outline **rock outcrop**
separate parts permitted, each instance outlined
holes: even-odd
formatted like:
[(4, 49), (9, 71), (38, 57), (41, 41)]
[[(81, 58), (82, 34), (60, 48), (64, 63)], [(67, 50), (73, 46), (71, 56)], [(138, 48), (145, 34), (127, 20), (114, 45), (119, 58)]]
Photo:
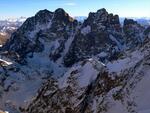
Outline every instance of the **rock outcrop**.
[[(75, 65), (66, 72), (63, 77), (58, 80), (53, 79), (49, 79), (47, 83), (45, 83), (36, 96), (33, 101), (25, 111), (27, 113), (46, 113), (44, 112), (53, 113), (110, 113), (148, 113), (149, 107), (150, 103), (148, 99), (149, 97), (149, 93), (148, 89), (149, 83), (149, 70), (150, 66), (149, 63), (150, 59), (148, 50), (146, 46), (149, 46), (149, 43), (146, 43), (145, 46), (138, 51), (130, 52), (125, 58), (112, 62), (110, 62), (105, 66), (97, 60), (92, 59), (86, 60)], [(144, 110), (142, 109), (144, 105)], [(142, 90), (142, 92), (139, 91)]]
[(123, 27), (120, 24), (118, 15), (109, 14), (104, 8), (94, 13), (90, 13), (88, 18), (82, 23), (80, 23), (68, 15), (63, 9), (60, 8), (53, 12), (46, 10), (39, 11), (35, 16), (28, 18), (25, 22), (17, 31), (13, 33), (10, 39), (0, 50), (0, 107), (12, 113), (20, 112), (35, 113), (143, 113), (143, 110), (149, 110), (150, 101), (148, 101), (150, 93), (148, 89), (149, 84), (150, 54), (149, 56), (150, 46), (149, 36), (150, 32), (149, 27), (146, 29), (135, 21), (130, 19), (125, 19)]
[(64, 59), (64, 62), (66, 66), (70, 66), (76, 62), (81, 60), (81, 61), (86, 58), (90, 58), (92, 56), (97, 55), (101, 53), (105, 53), (107, 55), (104, 57), (110, 60), (111, 59), (116, 59), (117, 57), (117, 53), (123, 49), (123, 39), (121, 27), (119, 20), (119, 16), (118, 15), (108, 14), (109, 13), (105, 10), (107, 9), (101, 9), (94, 13), (90, 13), (88, 18), (85, 20), (80, 29), (75, 36), (75, 39), (72, 44), (67, 54)]
[(126, 40), (125, 38), (127, 48), (129, 48), (129, 49), (137, 47), (137, 45), (142, 44), (144, 40), (143, 31), (144, 33), (144, 27), (142, 26), (132, 19), (125, 19), (124, 22), (123, 29), (125, 34)]
[[(63, 61), (62, 60), (64, 55), (67, 53), (75, 34), (78, 24), (78, 22), (72, 18), (62, 9), (57, 9), (54, 13), (47, 10), (43, 10), (39, 11), (36, 15), (32, 17), (27, 19), (21, 27), (15, 32), (12, 35), (8, 42), (1, 48), (0, 53), (0, 58), (4, 66), (7, 62), (11, 65), (0, 68), (0, 93), (1, 96), (0, 101), (0, 106), (4, 108), (9, 108), (18, 110), (19, 106), (28, 105), (31, 97), (34, 96), (39, 87), (41, 86), (44, 81), (51, 76), (53, 76), (56, 78), (63, 75), (62, 74), (66, 71), (66, 67), (62, 66)], [(11, 112), (14, 112), (9, 109)]]
[[(49, 46), (52, 41), (55, 41), (55, 44), (48, 49), (52, 49), (51, 51), (49, 50), (49, 54), (54, 61), (60, 57), (61, 57), (61, 53), (65, 48), (65, 43), (68, 39), (70, 37), (75, 33), (78, 22), (72, 18), (62, 9), (58, 9), (54, 12), (51, 12), (47, 10), (42, 10), (37, 13), (34, 17), (28, 18), (22, 26), (14, 33), (12, 35), (10, 39), (4, 46), (2, 49), (4, 52), (5, 50), (8, 51), (10, 53), (14, 53), (18, 54), (19, 58), (16, 58), (16, 60), (21, 61), (25, 60), (28, 54), (33, 54), (34, 52), (36, 53), (44, 51), (47, 48), (45, 43), (49, 44)], [(53, 51), (52, 50), (54, 49), (57, 49)]]

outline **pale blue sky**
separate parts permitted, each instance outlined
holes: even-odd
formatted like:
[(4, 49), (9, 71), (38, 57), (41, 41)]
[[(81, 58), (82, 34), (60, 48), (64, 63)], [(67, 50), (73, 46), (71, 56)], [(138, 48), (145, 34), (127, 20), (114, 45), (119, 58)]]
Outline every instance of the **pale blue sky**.
[(116, 14), (118, 14), (122, 17), (150, 17), (150, 0), (0, 0), (0, 20), (1, 18), (18, 17), (23, 16), (27, 17), (35, 15), (35, 13), (42, 9), (47, 9), (51, 11), (53, 11), (58, 8), (63, 8), (72, 16), (87, 16), (89, 12), (94, 12), (99, 9), (104, 7), (105, 8), (106, 8), (108, 12)]

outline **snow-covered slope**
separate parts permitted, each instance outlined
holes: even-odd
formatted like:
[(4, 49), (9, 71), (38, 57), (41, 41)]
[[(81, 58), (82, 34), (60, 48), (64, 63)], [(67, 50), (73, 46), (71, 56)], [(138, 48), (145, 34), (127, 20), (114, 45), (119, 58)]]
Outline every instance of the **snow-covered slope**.
[[(28, 109), (28, 112), (34, 112), (34, 113), (38, 112), (38, 111), (43, 113), (46, 112), (51, 112), (55, 113), (60, 112), (67, 112), (66, 109), (66, 107), (69, 111), (70, 109), (75, 110), (81, 110), (79, 109), (75, 109), (78, 107), (86, 100), (86, 92), (87, 94), (90, 87), (92, 83), (93, 85), (101, 72), (102, 74), (105, 69), (105, 65), (96, 60), (92, 59), (87, 59), (87, 60), (80, 62), (76, 64), (65, 73), (63, 77), (57, 80), (50, 79), (44, 86), (43, 89), (39, 90), (41, 91), (41, 94), (35, 99), (33, 104), (29, 105), (32, 107)], [(44, 106), (42, 110), (41, 107), (40, 107), (37, 109), (34, 108), (37, 106), (43, 106), (43, 98), (49, 98), (46, 103), (48, 104), (45, 106), (49, 106), (53, 109), (47, 109)], [(55, 105), (58, 109), (53, 108), (52, 106), (55, 102)]]
[[(71, 43), (74, 38), (74, 34), (76, 31), (77, 22), (70, 17), (63, 9), (57, 9), (54, 13), (47, 10), (43, 10), (38, 12), (34, 17), (27, 19), (23, 25), (13, 34), (8, 42), (2, 47), (1, 54), (1, 62), (4, 64), (8, 63), (11, 65), (7, 66), (2, 65), (0, 71), (2, 75), (1, 80), (0, 78), (2, 87), (1, 90), (2, 92), (0, 100), (0, 106), (5, 110), (12, 112), (16, 112), (19, 110), (19, 106), (27, 106), (31, 99), (36, 93), (41, 86), (43, 82), (47, 80), (51, 76), (56, 78), (62, 76), (67, 69), (63, 64), (62, 58), (67, 52)], [(56, 60), (60, 60), (57, 63)]]
[(106, 66), (95, 59), (91, 59), (80, 62), (74, 65), (65, 73), (63, 77), (57, 80), (53, 79), (49, 79), (49, 80), (39, 91), (37, 96), (29, 106), (26, 112), (29, 113), (43, 113), (47, 112), (60, 113), (58, 112), (67, 113), (149, 113), (149, 108), (150, 104), (149, 97), (149, 75), (150, 71), (149, 60), (150, 62), (149, 56), (149, 52), (150, 48), (146, 49), (149, 44), (148, 42), (147, 44), (137, 51), (132, 52), (130, 51), (126, 52), (127, 56), (125, 58), (119, 59), (113, 62), (109, 62)]
[(88, 18), (82, 23), (79, 22), (68, 15), (64, 10), (59, 8), (54, 13), (47, 10), (40, 10), (35, 16), (28, 18), (18, 30), (12, 34), (10, 39), (0, 50), (0, 109), (14, 113), (26, 112), (29, 113), (105, 113), (148, 113), (150, 104), (148, 100), (149, 92), (148, 88), (149, 84), (149, 68), (150, 34), (150, 27), (146, 29), (135, 21), (130, 19), (125, 19), (123, 27), (120, 25), (119, 16), (108, 13), (104, 8), (99, 10), (95, 13), (90, 13)]

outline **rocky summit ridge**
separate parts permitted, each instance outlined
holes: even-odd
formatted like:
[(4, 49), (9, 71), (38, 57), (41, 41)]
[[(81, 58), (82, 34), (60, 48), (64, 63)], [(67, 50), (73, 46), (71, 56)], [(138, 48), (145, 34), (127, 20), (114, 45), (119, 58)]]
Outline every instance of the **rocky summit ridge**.
[(17, 31), (13, 33), (11, 37), (1, 49), (0, 47), (0, 109), (14, 113), (22, 113), (20, 112), (29, 113), (149, 113), (150, 109), (149, 108), (150, 103), (149, 98), (150, 93), (148, 89), (149, 87), (150, 53), (149, 55), (150, 47), (150, 31), (149, 27), (144, 27), (132, 19), (125, 19), (123, 26), (120, 23), (119, 16), (108, 12), (103, 8), (95, 12), (90, 12), (87, 19), (82, 23), (69, 16), (70, 15), (60, 8), (53, 12), (46, 10), (41, 10), (34, 16), (27, 19)]

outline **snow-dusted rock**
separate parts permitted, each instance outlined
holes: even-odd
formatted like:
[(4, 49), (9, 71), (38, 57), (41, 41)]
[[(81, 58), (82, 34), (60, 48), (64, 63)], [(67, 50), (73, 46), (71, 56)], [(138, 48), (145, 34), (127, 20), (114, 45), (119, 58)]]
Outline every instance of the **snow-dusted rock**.
[[(80, 62), (76, 64), (65, 73), (64, 76), (57, 80), (54, 80), (50, 79), (43, 87), (40, 91), (43, 91), (38, 96), (30, 106), (31, 106), (28, 110), (28, 112), (38, 112), (38, 111), (42, 113), (47, 112), (51, 112), (55, 113), (60, 112), (65, 112), (68, 110), (74, 110), (75, 112), (75, 108), (77, 111), (81, 110), (81, 108), (77, 109), (78, 107), (86, 101), (86, 91), (88, 94), (88, 87), (90, 88), (91, 85), (95, 83), (96, 79), (105, 71), (105, 67), (104, 64), (94, 59), (87, 59), (87, 60)], [(48, 109), (46, 108), (41, 109), (41, 107), (38, 108), (40, 109), (36, 109), (33, 107), (39, 106), (43, 106), (43, 102), (44, 103), (42, 94), (43, 95), (44, 93), (44, 98), (48, 98), (50, 99), (46, 102), (49, 107)], [(53, 105), (54, 102), (56, 107), (57, 106), (58, 109), (55, 109), (55, 107), (52, 107)]]
[(85, 35), (91, 32), (91, 27), (89, 26), (87, 26), (81, 30), (81, 32), (84, 36)]
[[(51, 76), (53, 76), (56, 78), (63, 75), (63, 73), (68, 69), (63, 66), (63, 56), (67, 53), (70, 46), (74, 38), (74, 34), (76, 31), (77, 21), (73, 19), (62, 9), (57, 9), (54, 13), (47, 10), (43, 10), (39, 11), (36, 15), (32, 17), (27, 19), (24, 23), (17, 31), (13, 33), (10, 39), (1, 49), (0, 62), (3, 67), (0, 68), (0, 75), (1, 73), (0, 80), (0, 107), (11, 112), (18, 111), (20, 106), (27, 106), (43, 83)], [(56, 60), (60, 60), (57, 63)]]
[(143, 43), (145, 37), (143, 36), (144, 28), (144, 27), (137, 23), (137, 21), (132, 20), (134, 19), (125, 19), (124, 22), (123, 28), (126, 38), (125, 39), (127, 48), (133, 48), (137, 46), (138, 45)]
[[(88, 18), (82, 23), (84, 24), (79, 23), (68, 15), (63, 9), (59, 8), (54, 13), (47, 10), (40, 10), (35, 16), (28, 18), (22, 26), (12, 35), (10, 39), (0, 50), (0, 97), (0, 108), (15, 113), (20, 111), (30, 113), (110, 113), (139, 113), (148, 112), (149, 110), (148, 106), (150, 105), (148, 98), (149, 94), (148, 85), (149, 87), (149, 58), (150, 44), (148, 36), (150, 32), (148, 27), (144, 32), (144, 28), (139, 25), (138, 23), (131, 20), (125, 20), (124, 26), (123, 28), (120, 24), (118, 15), (109, 14), (105, 9), (101, 9), (94, 13), (90, 13)], [(136, 44), (137, 39), (141, 40)], [(134, 44), (134, 48), (130, 45)]]
[(118, 51), (122, 50), (123, 42), (123, 38), (121, 30), (121, 26), (119, 21), (119, 17), (117, 15), (109, 14), (108, 13), (105, 9), (100, 9), (102, 10), (99, 10), (95, 13), (90, 13), (88, 18), (84, 21), (79, 30), (80, 31), (76, 33), (75, 38), (69, 50), (64, 59), (64, 63), (66, 66), (70, 66), (76, 62), (81, 61), (86, 58), (89, 58), (102, 52), (104, 52), (108, 54), (108, 58), (106, 59), (113, 59), (117, 58), (117, 55)]
[(127, 51), (127, 56), (121, 59), (117, 60), (113, 62), (109, 62), (106, 66), (94, 59), (86, 60), (73, 65), (58, 81), (51, 79), (40, 89), (37, 96), (29, 106), (26, 110), (27, 113), (43, 113), (48, 112), (59, 113), (57, 112), (66, 113), (148, 113), (150, 104), (149, 97), (149, 89), (148, 91), (149, 83), (149, 71), (150, 67), (149, 62), (150, 61), (149, 56), (149, 52), (150, 48), (146, 49), (146, 44), (148, 47), (149, 43), (147, 43), (137, 51)]

